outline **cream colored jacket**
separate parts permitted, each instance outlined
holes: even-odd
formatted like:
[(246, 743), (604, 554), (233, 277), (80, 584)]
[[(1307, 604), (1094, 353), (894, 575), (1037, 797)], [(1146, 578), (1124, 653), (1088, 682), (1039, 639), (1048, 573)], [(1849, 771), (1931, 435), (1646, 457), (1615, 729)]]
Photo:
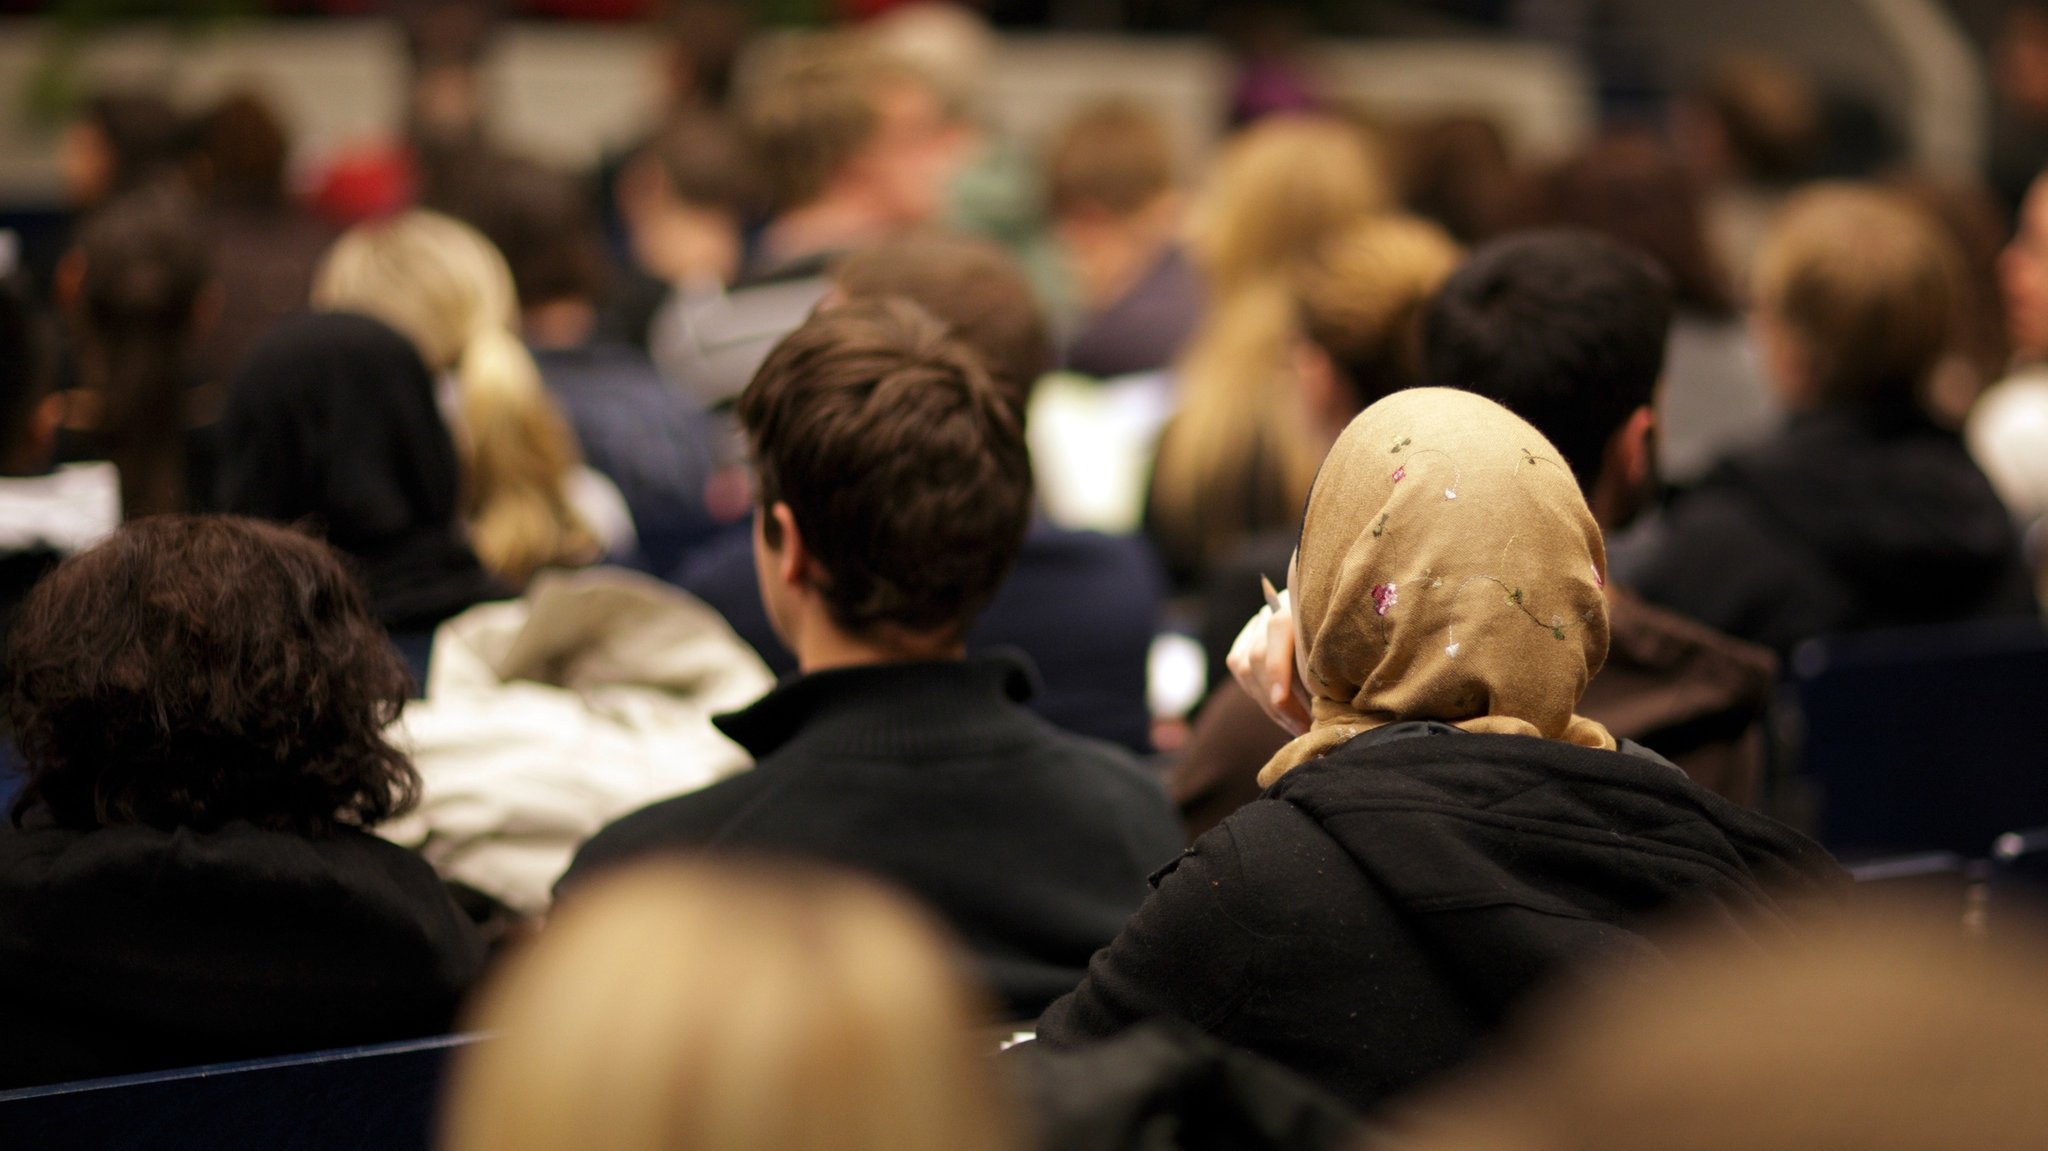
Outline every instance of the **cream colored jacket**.
[(542, 572), (521, 599), (478, 606), (443, 624), (435, 636), (425, 698), (408, 704), (393, 733), (400, 746), (409, 748), (423, 780), (422, 802), (414, 812), (377, 828), (385, 838), (419, 850), (444, 876), (489, 894), (524, 915), (546, 913), (552, 887), (581, 843), (610, 820), (659, 799), (695, 790), (752, 766), (747, 753), (712, 727), (710, 716), (749, 704), (772, 686), (772, 674), (711, 607), (666, 584), (622, 569), (596, 568), (577, 572)]

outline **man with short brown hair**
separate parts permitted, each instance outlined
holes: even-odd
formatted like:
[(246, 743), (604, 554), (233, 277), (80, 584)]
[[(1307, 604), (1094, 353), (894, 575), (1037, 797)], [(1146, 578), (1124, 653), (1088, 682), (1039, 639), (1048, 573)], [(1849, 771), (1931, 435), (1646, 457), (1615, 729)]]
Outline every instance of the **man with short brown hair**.
[(589, 841), (562, 882), (566, 890), (595, 869), (654, 850), (682, 848), (792, 854), (861, 869), (897, 883), (943, 915), (980, 958), (989, 982), (1021, 1018), (1077, 985), (1090, 955), (1111, 938), (1146, 895), (1146, 876), (1177, 854), (1181, 830), (1160, 785), (1120, 751), (1060, 731), (1024, 709), (1029, 676), (1002, 657), (964, 659), (966, 630), (1015, 561), (1031, 511), (1031, 476), (1017, 406), (974, 354), (914, 303), (893, 299), (847, 303), (816, 315), (775, 348), (737, 406), (761, 481), (754, 540), (756, 574), (772, 625), (797, 658), (799, 673), (753, 705), (716, 722), (758, 759), (755, 770), (626, 816)]
[(757, 275), (823, 254), (840, 252), (933, 220), (942, 208), (946, 182), (961, 153), (935, 86), (918, 70), (859, 39), (834, 37), (802, 46), (742, 104), (740, 126), (770, 193), (773, 212), (754, 271)]
[(770, 617), (805, 671), (844, 664), (961, 657), (966, 628), (1014, 564), (1030, 515), (1030, 466), (1015, 402), (971, 350), (953, 340), (929, 314), (903, 300), (846, 304), (819, 315), (785, 339), (740, 399), (737, 411), (751, 446), (759, 488), (755, 541), (756, 569)]
[(1054, 231), (1065, 254), (1077, 292), (1082, 318), (1068, 341), (1062, 362), (1076, 372), (1105, 378), (1165, 368), (1194, 329), (1202, 306), (1199, 280), (1175, 243), (1183, 211), (1176, 181), (1174, 146), (1167, 125), (1155, 112), (1128, 100), (1110, 100), (1084, 108), (1065, 124), (1052, 143), (1046, 159), (1048, 203)]
[(726, 403), (743, 387), (776, 340), (799, 324), (830, 286), (823, 275), (834, 258), (933, 222), (943, 208), (946, 189), (964, 154), (965, 140), (946, 115), (940, 94), (926, 75), (854, 33), (831, 33), (799, 44), (752, 84), (740, 104), (739, 130), (770, 195), (772, 214), (731, 292), (678, 302), (655, 319), (650, 337), (657, 359), (682, 389), (710, 407)]
[[(969, 652), (1014, 647), (1030, 659), (1042, 679), (1031, 705), (1039, 714), (1068, 731), (1115, 743), (1142, 754), (1153, 750), (1147, 684), (1149, 652), (1165, 595), (1163, 571), (1143, 538), (1069, 530), (1035, 515), (1015, 567), (967, 635)], [(947, 325), (953, 337), (972, 350), (1021, 411), (1050, 362), (1051, 352), (1046, 320), (1017, 261), (988, 240), (932, 232), (873, 246), (847, 259), (834, 270), (832, 299), (858, 301), (900, 296), (924, 308)], [(694, 550), (675, 573), (673, 581), (715, 607), (776, 673), (794, 669), (794, 656), (780, 643), (764, 613), (747, 541), (726, 536)]]

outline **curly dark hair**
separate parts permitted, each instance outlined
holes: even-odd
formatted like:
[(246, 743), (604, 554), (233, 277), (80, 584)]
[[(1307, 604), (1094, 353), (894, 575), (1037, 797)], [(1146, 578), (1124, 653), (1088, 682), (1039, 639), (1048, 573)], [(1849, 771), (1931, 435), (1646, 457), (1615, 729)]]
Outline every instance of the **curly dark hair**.
[(368, 826), (413, 807), (421, 784), (412, 763), (382, 733), (411, 692), (411, 677), (386, 634), (369, 614), (357, 583), (328, 545), (285, 528), (238, 517), (162, 516), (132, 521), (103, 542), (67, 560), (31, 591), (12, 635), (7, 710), (27, 765), (27, 781), (10, 814), (18, 826), (31, 808), (45, 807), (59, 825), (84, 829), (123, 824), (210, 830), (237, 819), (275, 830), (322, 836), (343, 825)]

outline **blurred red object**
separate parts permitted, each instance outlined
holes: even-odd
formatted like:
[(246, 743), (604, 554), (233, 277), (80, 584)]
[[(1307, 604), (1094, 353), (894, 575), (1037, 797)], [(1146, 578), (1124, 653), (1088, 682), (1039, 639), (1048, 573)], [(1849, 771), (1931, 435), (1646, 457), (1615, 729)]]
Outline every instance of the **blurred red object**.
[(312, 197), (312, 206), (320, 215), (341, 228), (398, 211), (414, 202), (417, 186), (416, 164), (410, 149), (399, 142), (373, 142), (340, 152), (319, 179)]

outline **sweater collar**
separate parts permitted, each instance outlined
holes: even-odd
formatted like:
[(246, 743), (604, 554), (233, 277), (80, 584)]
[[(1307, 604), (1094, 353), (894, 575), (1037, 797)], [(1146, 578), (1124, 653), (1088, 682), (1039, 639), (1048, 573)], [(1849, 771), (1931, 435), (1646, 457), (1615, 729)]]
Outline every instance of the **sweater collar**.
[(741, 710), (714, 717), (716, 726), (760, 761), (800, 736), (826, 738), (834, 751), (891, 755), (942, 754), (957, 748), (986, 745), (992, 734), (1024, 713), (1016, 706), (1032, 697), (1036, 689), (1035, 674), (1019, 652), (996, 651), (958, 660), (879, 664), (839, 668), (788, 677), (761, 699)]

